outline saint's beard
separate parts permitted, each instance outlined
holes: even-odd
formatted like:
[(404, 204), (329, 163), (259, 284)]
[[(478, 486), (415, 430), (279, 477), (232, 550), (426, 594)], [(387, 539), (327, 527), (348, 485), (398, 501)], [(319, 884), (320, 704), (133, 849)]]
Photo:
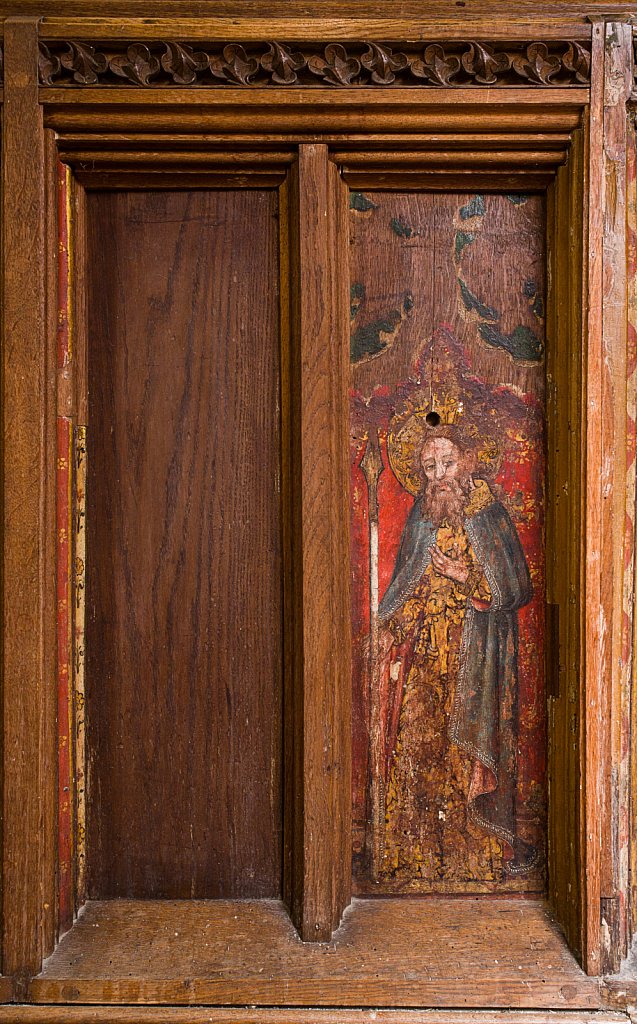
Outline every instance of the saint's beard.
[(469, 475), (463, 475), (462, 477), (445, 481), (429, 481), (426, 486), (423, 497), (423, 512), (426, 518), (430, 519), (434, 526), (438, 527), (445, 521), (453, 527), (463, 526), (464, 518), (464, 511), (470, 488)]

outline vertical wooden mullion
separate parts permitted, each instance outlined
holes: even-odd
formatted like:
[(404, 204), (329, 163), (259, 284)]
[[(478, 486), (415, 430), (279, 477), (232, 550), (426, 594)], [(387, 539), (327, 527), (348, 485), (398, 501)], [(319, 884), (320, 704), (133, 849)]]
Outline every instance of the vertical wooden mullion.
[(627, 335), (627, 424), (626, 448), (627, 454), (626, 481), (626, 528), (624, 540), (624, 559), (622, 662), (624, 677), (622, 681), (623, 700), (622, 715), (626, 729), (624, 759), (625, 769), (622, 774), (622, 787), (625, 791), (625, 827), (623, 834), (626, 847), (622, 873), (626, 888), (625, 923), (626, 942), (630, 941), (635, 930), (634, 917), (635, 910), (634, 897), (635, 870), (632, 831), (634, 820), (634, 750), (635, 734), (631, 719), (635, 710), (634, 692), (635, 652), (634, 632), (636, 619), (634, 606), (635, 588), (636, 467), (635, 456), (637, 433), (637, 362), (635, 358), (636, 318), (637, 308), (635, 288), (636, 201), (635, 182), (637, 171), (633, 117), (631, 111), (626, 136), (626, 173)]
[(334, 429), (332, 435), (332, 494), (333, 498), (332, 561), (336, 573), (334, 639), (337, 644), (338, 672), (341, 689), (334, 710), (333, 725), (337, 750), (337, 770), (332, 773), (336, 854), (338, 861), (332, 911), (332, 928), (337, 929), (344, 909), (350, 904), (352, 883), (352, 711), (350, 548), (350, 384), (349, 212), (349, 190), (344, 184), (336, 165), (330, 161), (327, 168), (331, 207), (328, 221), (330, 230), (327, 257), (333, 280), (331, 343), (332, 367), (332, 397), (334, 413)]
[(583, 873), (586, 880), (583, 933), (583, 960), (590, 973), (599, 974), (600, 854), (601, 838), (599, 809), (602, 803), (603, 746), (599, 720), (602, 709), (604, 676), (607, 672), (607, 653), (606, 631), (602, 622), (601, 583), (602, 484), (601, 480), (602, 450), (601, 428), (602, 406), (602, 264), (604, 175), (599, 151), (603, 134), (604, 23), (593, 24), (591, 91), (588, 131), (589, 171), (589, 190), (598, 199), (589, 203), (588, 228), (586, 381), (586, 408), (587, 412), (585, 454), (586, 466), (585, 500), (586, 504), (585, 525), (586, 545), (585, 568), (585, 639), (586, 658), (583, 685), (584, 731), (586, 740), (584, 774), (584, 828)]
[(571, 947), (581, 959), (584, 947), (583, 928), (586, 911), (586, 889), (582, 862), (585, 845), (585, 812), (582, 782), (585, 751), (584, 723), (586, 718), (584, 701), (585, 643), (585, 538), (581, 527), (585, 506), (584, 423), (583, 385), (585, 361), (584, 271), (587, 248), (588, 172), (586, 160), (586, 133), (580, 129), (573, 139), (568, 170), (566, 204), (568, 228), (563, 242), (569, 252), (567, 287), (569, 314), (566, 372), (567, 380), (569, 526), (570, 533), (567, 558), (568, 589), (565, 593), (568, 641), (566, 652), (565, 692), (563, 698), (565, 758), (568, 765), (568, 793), (576, 794), (566, 835), (568, 874), (565, 896), (570, 905), (568, 926), (565, 930)]
[(3, 972), (15, 976), (18, 999), (29, 976), (40, 968), (43, 949), (43, 908), (55, 895), (44, 890), (44, 845), (41, 838), (46, 815), (44, 779), (54, 768), (54, 752), (45, 746), (44, 713), (49, 661), (47, 617), (51, 608), (53, 579), (47, 559), (47, 524), (46, 481), (50, 463), (47, 411), (47, 353), (45, 290), (46, 281), (45, 250), (46, 196), (44, 182), (45, 153), (42, 114), (38, 99), (37, 60), (37, 18), (8, 18), (4, 27), (4, 95), (2, 189), (3, 312), (2, 404), (3, 412), (3, 695), (3, 918), (2, 922)]
[(622, 567), (626, 501), (626, 331), (627, 327), (625, 203), (626, 193), (626, 103), (631, 93), (632, 31), (629, 24), (596, 22), (593, 26), (591, 96), (589, 120), (589, 166), (588, 271), (586, 397), (586, 619), (585, 724), (586, 746), (585, 773), (585, 845), (586, 911), (584, 957), (588, 972), (596, 975), (616, 968), (622, 941), (621, 854), (619, 840), (622, 782)]
[(291, 276), (290, 359), (290, 562), (294, 625), (289, 633), (290, 697), (293, 706), (288, 715), (287, 741), (293, 773), (294, 798), (288, 801), (287, 877), (283, 886), (295, 925), (306, 942), (328, 940), (351, 896), (351, 680), (350, 653), (348, 491), (347, 458), (347, 349), (346, 191), (324, 145), (302, 145), (291, 182), (289, 214), (289, 263)]
[[(627, 515), (632, 504), (627, 466), (628, 403), (627, 340), (628, 318), (627, 261), (627, 149), (628, 139), (627, 104), (632, 90), (632, 25), (628, 23), (606, 24), (604, 78), (604, 157), (607, 192), (604, 216), (603, 280), (604, 284), (604, 340), (605, 376), (604, 407), (612, 423), (611, 443), (613, 472), (612, 505), (608, 511), (609, 527), (612, 523), (612, 555), (613, 571), (610, 693), (608, 697), (610, 731), (609, 742), (610, 771), (605, 778), (608, 792), (604, 834), (602, 838), (602, 973), (618, 970), (620, 959), (627, 955), (627, 921), (625, 896), (628, 891), (628, 844), (622, 836), (622, 822), (628, 820), (630, 775), (628, 752), (630, 677), (630, 653), (624, 646), (624, 593), (626, 578), (625, 545), (628, 525)], [(604, 922), (605, 900), (608, 893), (608, 920)]]
[[(53, 951), (58, 931), (57, 842), (57, 783), (55, 765), (50, 756), (57, 749), (56, 636), (56, 596), (53, 584), (56, 570), (57, 539), (56, 522), (56, 474), (46, 466), (43, 472), (43, 482), (45, 489), (45, 536), (46, 578), (52, 582), (43, 595), (45, 602), (44, 645), (45, 656), (44, 677), (46, 682), (43, 703), (43, 759), (42, 796), (44, 816), (41, 830), (43, 881), (43, 943), (42, 954), (45, 958)], [(46, 367), (46, 418), (47, 452), (52, 451), (57, 412), (56, 375), (56, 341), (58, 317), (58, 295), (57, 282), (59, 234), (58, 227), (57, 147), (54, 132), (45, 129), (46, 243)]]
[(56, 578), (57, 597), (58, 775), (58, 882), (59, 933), (67, 931), (72, 924), (74, 909), (74, 836), (75, 832), (73, 778), (74, 750), (73, 703), (73, 637), (74, 629), (72, 573), (73, 549), (74, 434), (72, 370), (72, 345), (70, 304), (69, 203), (70, 175), (68, 169), (59, 163), (57, 168), (59, 227), (57, 357), (58, 394), (56, 472), (57, 476), (57, 555)]
[(580, 655), (579, 622), (575, 620), (571, 593), (578, 593), (579, 506), (577, 485), (580, 469), (572, 457), (572, 430), (578, 434), (579, 412), (573, 405), (574, 396), (579, 400), (573, 355), (581, 359), (581, 333), (577, 333), (573, 312), (578, 299), (577, 282), (581, 282), (582, 271), (579, 246), (572, 244), (583, 221), (574, 208), (573, 181), (579, 140), (573, 140), (568, 165), (561, 167), (548, 194), (549, 272), (550, 283), (547, 330), (547, 599), (555, 629), (547, 639), (548, 679), (554, 682), (548, 694), (549, 778), (549, 899), (572, 948), (581, 953), (581, 889), (579, 832), (579, 749), (577, 725), (579, 714), (577, 694)]
[(637, 141), (635, 133), (635, 111), (633, 107), (628, 142), (628, 193), (627, 204), (629, 241), (627, 247), (628, 266), (629, 396), (629, 420), (633, 470), (633, 488), (634, 502), (630, 514), (633, 527), (633, 542), (630, 554), (632, 571), (631, 674), (630, 733), (631, 766), (630, 809), (628, 820), (628, 831), (630, 846), (630, 883), (628, 932), (631, 937), (637, 932), (637, 836), (634, 829), (637, 818), (637, 616), (635, 612), (635, 600), (637, 596), (637, 560), (635, 548), (635, 531), (637, 524), (637, 495), (635, 491), (635, 474), (637, 470), (637, 298)]

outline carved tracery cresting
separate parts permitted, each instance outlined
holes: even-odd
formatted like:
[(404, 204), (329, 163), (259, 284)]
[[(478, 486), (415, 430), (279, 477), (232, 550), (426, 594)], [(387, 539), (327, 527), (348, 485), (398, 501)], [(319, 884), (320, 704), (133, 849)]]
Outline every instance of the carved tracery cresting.
[(139, 86), (284, 86), (288, 85), (349, 87), (372, 86), (463, 87), (470, 86), (581, 86), (590, 82), (590, 47), (574, 41), (534, 42), (502, 45), (476, 41), (415, 44), (396, 52), (391, 44), (366, 42), (290, 45), (278, 42), (209, 44), (204, 47), (183, 42), (131, 42), (116, 46), (70, 41), (40, 44), (39, 77), (42, 86), (134, 85)]

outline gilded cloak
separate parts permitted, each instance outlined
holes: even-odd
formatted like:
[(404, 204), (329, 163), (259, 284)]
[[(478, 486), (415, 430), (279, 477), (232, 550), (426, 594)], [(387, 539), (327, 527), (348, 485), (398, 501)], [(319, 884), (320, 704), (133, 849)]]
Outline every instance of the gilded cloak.
[[(519, 726), (518, 675), (518, 610), (531, 600), (532, 588), (527, 562), (514, 525), (505, 507), (493, 497), (485, 481), (478, 481), (467, 505), (463, 525), (476, 558), (482, 568), (493, 598), (488, 607), (467, 597), (453, 709), (449, 727), (451, 739), (475, 758), (467, 810), (474, 821), (512, 846), (516, 835), (517, 753)], [(437, 529), (423, 511), (423, 496), (416, 499), (404, 529), (392, 578), (380, 604), (379, 615), (381, 622), (387, 623), (412, 595), (430, 561), (429, 547), (435, 543)], [(400, 677), (406, 680), (414, 644), (400, 652), (403, 665)], [(383, 715), (387, 732), (392, 732), (397, 724), (397, 715), (390, 713)], [(393, 737), (386, 734), (386, 751), (392, 750)]]

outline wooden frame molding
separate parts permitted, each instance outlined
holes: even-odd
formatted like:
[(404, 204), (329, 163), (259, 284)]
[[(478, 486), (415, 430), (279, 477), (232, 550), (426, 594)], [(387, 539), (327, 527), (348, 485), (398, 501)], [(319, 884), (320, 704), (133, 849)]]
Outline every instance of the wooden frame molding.
[[(2, 969), (14, 977), (16, 994), (42, 961), (47, 923), (54, 913), (55, 897), (45, 853), (51, 849), (43, 832), (49, 800), (54, 806), (55, 749), (51, 749), (47, 717), (51, 718), (55, 672), (54, 514), (50, 454), (52, 368), (47, 333), (46, 300), (46, 202), (43, 122), (33, 75), (37, 58), (37, 20), (16, 18), (4, 22), (5, 78), (2, 130), (2, 237), (4, 258), (2, 330), (3, 342), (3, 483), (4, 493), (2, 582), (3, 586), (3, 746)], [(29, 159), (25, 161), (24, 138), (29, 138)], [(22, 258), (11, 260), (11, 254), (20, 253)]]
[[(155, 1024), (161, 1021), (288, 1022), (372, 1020), (353, 1006), (385, 1006), (377, 1020), (422, 1024), (420, 992), (429, 1005), (537, 1008), (527, 1024), (542, 1024), (579, 1008), (578, 1020), (612, 1024), (614, 1014), (599, 1013), (598, 976), (617, 970), (631, 942), (630, 841), (625, 833), (632, 811), (629, 714), (635, 658), (624, 637), (633, 630), (632, 534), (624, 529), (635, 508), (635, 482), (629, 471), (627, 236), (627, 110), (634, 84), (632, 27), (622, 13), (589, 24), (570, 15), (532, 16), (494, 36), (493, 18), (483, 12), (459, 42), (456, 21), (420, 20), (413, 4), (406, 19), (355, 15), (344, 24), (336, 9), (313, 25), (274, 2), (271, 18), (233, 17), (224, 1), (215, 19), (185, 19), (155, 2), (149, 17), (89, 18), (81, 0), (64, 17), (10, 16), (4, 20), (2, 138), (3, 529), (2, 968), (0, 999), (26, 1005), (0, 1008), (2, 1020)], [(412, 1011), (393, 1010), (391, 978), (378, 983), (357, 976), (358, 1000), (337, 1013), (330, 981), (317, 967), (309, 981), (293, 956), (269, 976), (203, 974), (178, 990), (173, 978), (142, 978), (139, 959), (128, 975), (104, 976), (93, 963), (77, 981), (63, 956), (77, 957), (89, 918), (117, 933), (117, 909), (89, 903), (42, 972), (71, 916), (59, 913), (57, 822), (56, 625), (56, 414), (77, 419), (85, 404), (84, 203), (86, 189), (246, 188), (278, 189), (280, 218), (283, 548), (284, 558), (284, 770), (283, 901), (304, 942), (332, 943), (307, 952), (307, 961), (341, 951), (361, 919), (346, 911), (351, 899), (351, 732), (347, 413), (348, 362), (347, 217), (348, 189), (547, 191), (552, 292), (549, 304), (550, 495), (548, 599), (561, 607), (556, 691), (549, 704), (553, 784), (551, 793), (549, 904), (589, 977), (578, 974), (574, 995), (518, 975), (500, 990), (495, 976), (465, 995), (424, 976), (402, 983), (398, 998)], [(76, 363), (56, 366), (59, 163), (67, 176), (73, 257), (70, 306), (77, 334)], [(544, 921), (556, 945), (577, 971), (545, 909), (534, 904), (528, 919)], [(122, 1007), (125, 1002), (204, 1002), (218, 1008)], [(435, 1024), (463, 1018), (439, 1009), (425, 1018)], [(290, 924), (280, 904), (269, 908), (283, 929)], [(148, 917), (139, 905), (140, 935), (148, 935)], [(270, 1009), (246, 1011), (237, 1007), (260, 1000)], [(464, 1020), (495, 1020), (474, 1010)], [(284, 1008), (292, 990), (299, 1009)]]

